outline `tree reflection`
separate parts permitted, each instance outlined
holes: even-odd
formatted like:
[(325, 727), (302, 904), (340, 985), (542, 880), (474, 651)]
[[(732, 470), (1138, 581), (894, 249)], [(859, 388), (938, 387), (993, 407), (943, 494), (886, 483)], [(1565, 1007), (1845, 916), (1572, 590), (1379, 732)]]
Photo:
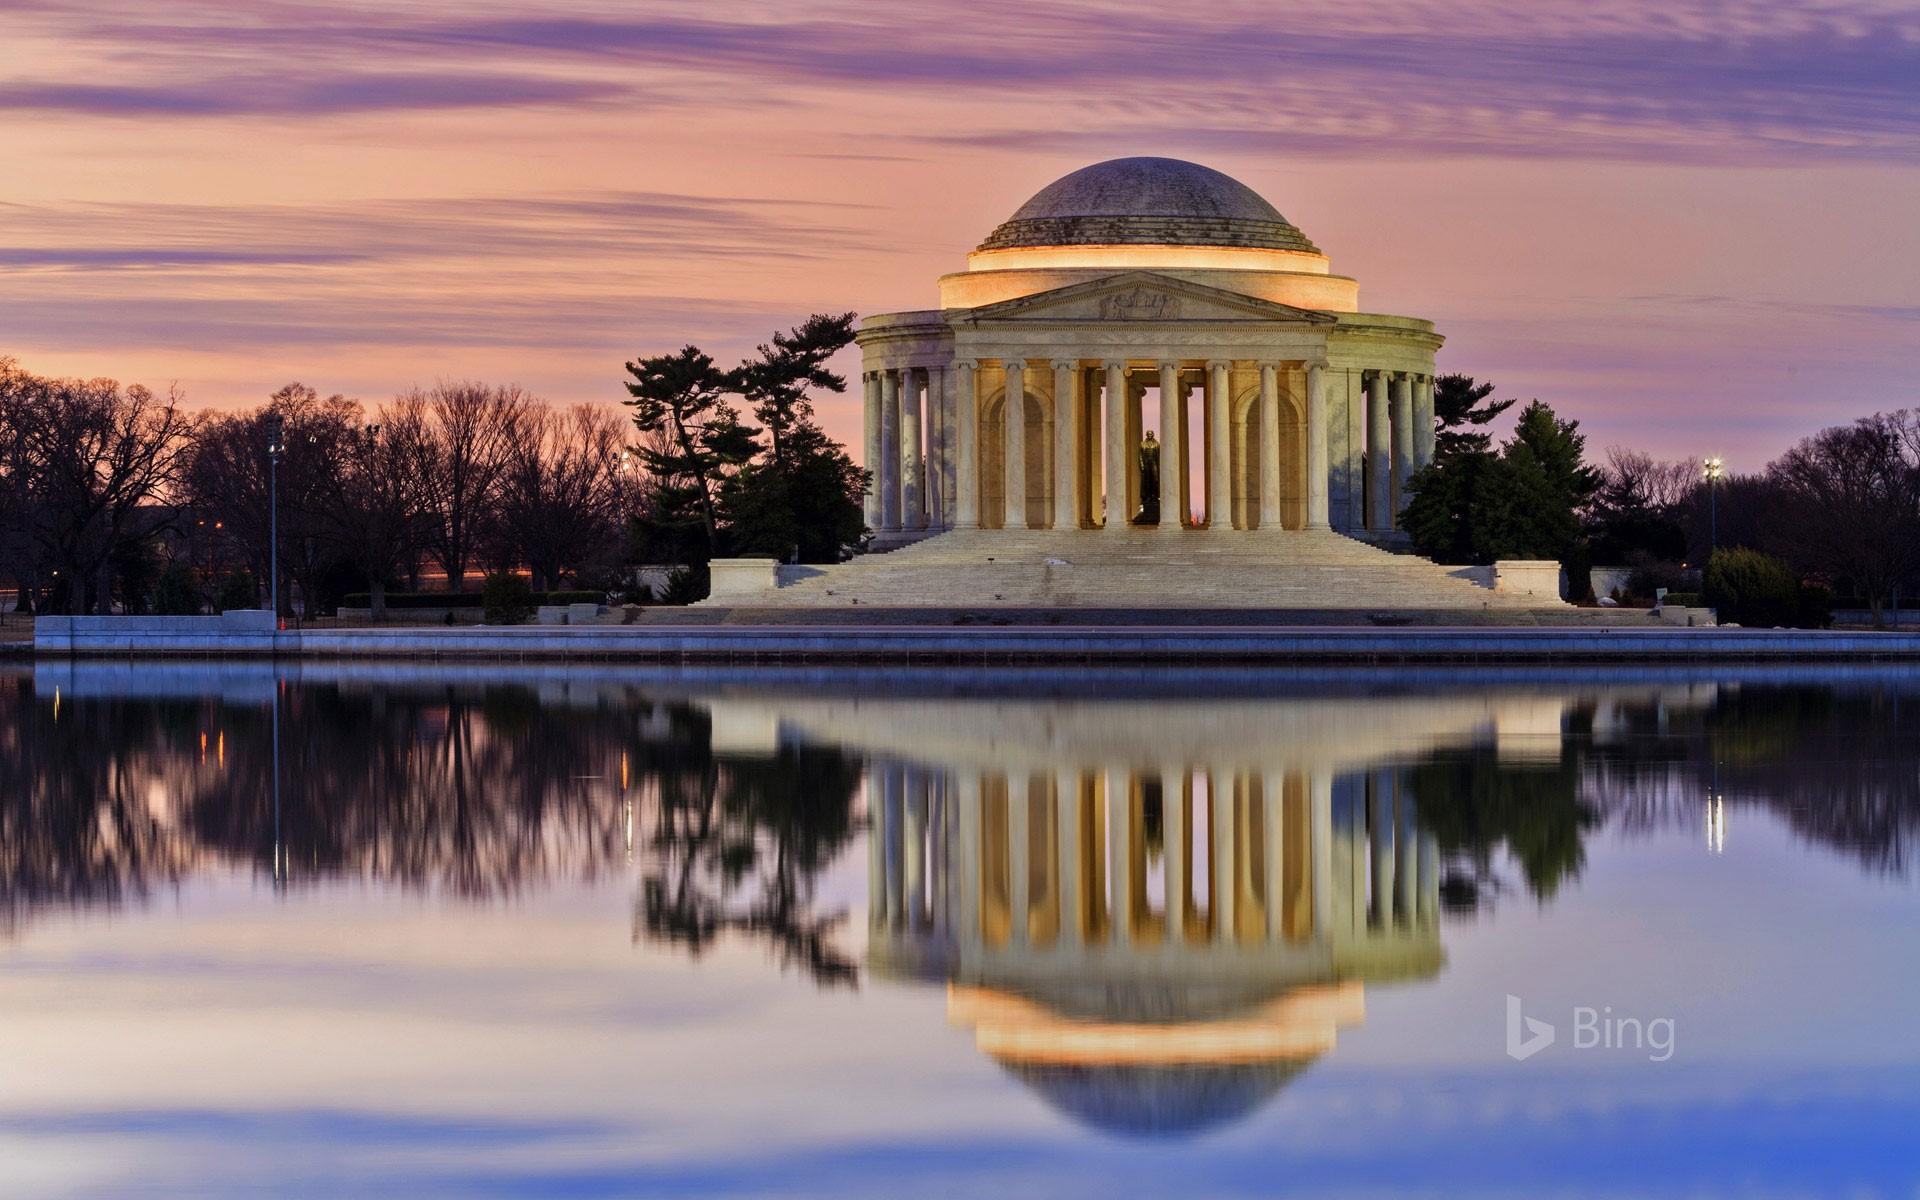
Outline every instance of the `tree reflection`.
[(1537, 899), (1550, 899), (1565, 881), (1576, 878), (1585, 864), (1585, 837), (1602, 823), (1601, 813), (1583, 794), (1579, 753), (1564, 749), (1556, 762), (1503, 763), (1493, 748), (1485, 747), (1436, 756), (1412, 768), (1408, 776), (1421, 824), (1434, 834), (1447, 864), (1441, 887), (1443, 902), (1455, 910), (1474, 909), (1503, 888), (1494, 860), (1502, 850), (1517, 863), (1528, 891)]
[(858, 979), (855, 964), (830, 937), (845, 920), (845, 909), (822, 915), (811, 904), (816, 878), (856, 835), (851, 801), (859, 786), (859, 765), (833, 750), (781, 745), (773, 756), (721, 758), (712, 753), (708, 714), (688, 707), (665, 711), (665, 721), (641, 744), (640, 767), (659, 784), (652, 844), (660, 852), (644, 880), (634, 934), (681, 944), (698, 957), (726, 930), (767, 938), (784, 965), (798, 965), (823, 984), (853, 984)]
[(1603, 724), (1592, 701), (1568, 706), (1555, 759), (1505, 761), (1494, 745), (1432, 756), (1407, 771), (1422, 823), (1435, 833), (1448, 862), (1442, 898), (1455, 909), (1475, 909), (1507, 888), (1495, 864), (1502, 852), (1514, 860), (1528, 894), (1545, 901), (1582, 872), (1586, 837), (1609, 822), (1628, 833), (1700, 826), (1707, 803), (1771, 812), (1805, 842), (1846, 852), (1868, 870), (1905, 876), (1910, 869), (1920, 812), (1920, 698), (1891, 688), (1726, 687), (1702, 695), (1685, 691), (1610, 698)]
[(764, 759), (716, 756), (705, 712), (687, 703), (664, 705), (629, 689), (596, 693), (592, 702), (549, 706), (533, 688), (455, 686), (282, 688), (280, 779), (273, 779), (272, 705), (40, 696), (28, 679), (14, 678), (0, 692), (0, 907), (9, 926), (42, 908), (133, 904), (192, 875), (241, 863), (293, 887), (351, 880), (486, 902), (568, 880), (590, 880), (631, 870), (635, 826), (657, 831), (640, 849), (641, 900), (635, 936), (703, 951), (723, 932), (771, 943), (779, 958), (828, 985), (849, 982), (854, 970), (831, 938), (845, 914), (814, 911), (815, 879), (855, 835), (859, 763), (835, 750), (789, 749)]

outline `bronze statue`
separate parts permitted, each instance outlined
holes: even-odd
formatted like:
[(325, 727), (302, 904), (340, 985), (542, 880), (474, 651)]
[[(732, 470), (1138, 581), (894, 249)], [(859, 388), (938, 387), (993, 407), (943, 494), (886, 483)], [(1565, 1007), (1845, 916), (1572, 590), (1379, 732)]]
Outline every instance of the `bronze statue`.
[(1160, 480), (1160, 445), (1153, 431), (1147, 430), (1138, 450), (1140, 506), (1133, 519), (1133, 525), (1155, 525), (1159, 523), (1161, 491)]

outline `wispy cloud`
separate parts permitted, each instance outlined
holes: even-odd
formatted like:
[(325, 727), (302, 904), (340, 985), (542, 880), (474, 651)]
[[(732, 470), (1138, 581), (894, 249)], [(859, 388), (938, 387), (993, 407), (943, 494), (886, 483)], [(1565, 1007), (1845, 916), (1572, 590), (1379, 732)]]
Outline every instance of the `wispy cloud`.
[(195, 266), (353, 263), (428, 258), (456, 259), (583, 257), (604, 261), (666, 255), (676, 259), (819, 258), (872, 240), (854, 219), (855, 205), (807, 204), (759, 197), (710, 197), (650, 192), (616, 191), (556, 196), (463, 197), (301, 205), (247, 204), (85, 203), (58, 205), (0, 204), (0, 265), (82, 270)]
[(0, 85), (0, 110), (106, 117), (153, 118), (254, 116), (313, 117), (385, 111), (573, 105), (635, 98), (634, 89), (605, 82), (564, 80), (477, 72), (460, 74), (346, 74), (312, 77), (248, 74), (170, 83), (110, 84), (63, 82), (22, 82)]
[[(263, 112), (291, 116), (377, 109), (536, 104), (790, 102), (792, 88), (847, 90), (879, 98), (909, 94), (1007, 105), (974, 128), (935, 133), (938, 140), (995, 148), (1082, 150), (1170, 141), (1211, 150), (1345, 156), (1381, 153), (1738, 162), (1832, 159), (1920, 160), (1920, 14), (1910, 7), (1862, 0), (1806, 6), (1676, 0), (1668, 3), (1384, 3), (1364, 11), (1322, 0), (1275, 7), (1233, 1), (1179, 10), (1087, 0), (1043, 7), (992, 0), (972, 5), (804, 3), (778, 8), (717, 2), (635, 15), (594, 5), (526, 0), (473, 7), (316, 5), (264, 0), (239, 22), (216, 6), (124, 7), (85, 27), (42, 16), (43, 24), (151, 71), (272, 61), (278, 85), (255, 89), (189, 82), (15, 84), (4, 102), (59, 111), (221, 116)], [(424, 55), (450, 73), (412, 74)], [(353, 75), (347, 65), (372, 63), (394, 72)], [(992, 36), (956, 37), (956, 21)]]

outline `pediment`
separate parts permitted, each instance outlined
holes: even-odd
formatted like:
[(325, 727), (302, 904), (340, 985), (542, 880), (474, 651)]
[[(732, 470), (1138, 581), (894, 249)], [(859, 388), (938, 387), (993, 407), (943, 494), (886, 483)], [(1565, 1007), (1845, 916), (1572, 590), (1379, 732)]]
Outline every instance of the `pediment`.
[(995, 320), (1089, 321), (1118, 323), (1254, 321), (1332, 324), (1337, 319), (1325, 313), (1261, 299), (1149, 271), (1135, 271), (1084, 282), (978, 307), (970, 312), (967, 321)]

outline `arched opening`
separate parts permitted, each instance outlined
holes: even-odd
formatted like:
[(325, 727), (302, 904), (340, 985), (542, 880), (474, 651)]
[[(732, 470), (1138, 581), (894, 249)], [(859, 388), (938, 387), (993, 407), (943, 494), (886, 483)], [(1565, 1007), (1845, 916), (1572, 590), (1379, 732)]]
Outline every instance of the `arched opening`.
[[(1051, 522), (1053, 457), (1051, 405), (1030, 386), (1024, 393), (1024, 455), (1027, 528), (1046, 528)], [(979, 431), (980, 489), (980, 524), (986, 528), (1006, 528), (1006, 432), (1005, 413), (1006, 393), (1003, 387), (993, 393), (982, 408)]]

